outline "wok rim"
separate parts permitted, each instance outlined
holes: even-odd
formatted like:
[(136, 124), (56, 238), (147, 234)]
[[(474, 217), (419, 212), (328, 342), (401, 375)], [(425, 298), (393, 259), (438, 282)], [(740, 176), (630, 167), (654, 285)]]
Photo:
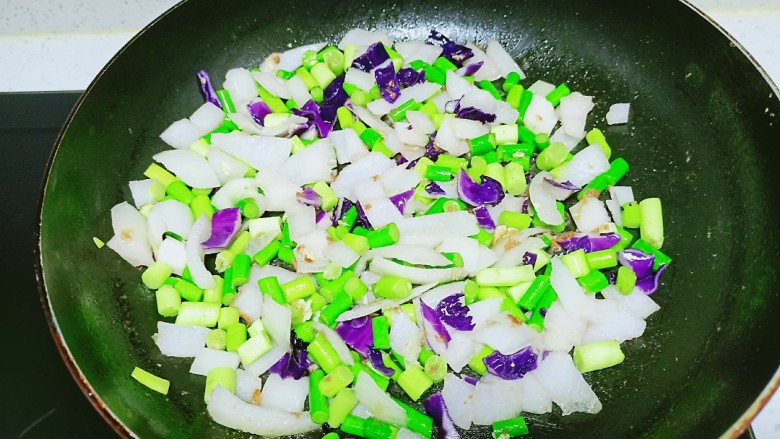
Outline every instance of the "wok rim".
[[(41, 235), (44, 199), (55, 158), (65, 134), (83, 103), (109, 68), (113, 65), (136, 40), (175, 10), (185, 4), (188, 0), (181, 0), (146, 25), (123, 46), (101, 69), (75, 103), (58, 134), (47, 161), (37, 203), (36, 226), (34, 232), (34, 253), (36, 282), (44, 314), (57, 350), (70, 374), (88, 401), (115, 432), (122, 438), (138, 437), (114, 413), (97, 393), (84, 375), (73, 357), (61, 332), (46, 288), (42, 258)], [(751, 430), (751, 423), (780, 387), (780, 366), (772, 378), (750, 406), (721, 436), (722, 438), (736, 439), (747, 430)], [(774, 92), (776, 98), (780, 98), (780, 90), (777, 85), (755, 58), (735, 37), (711, 17), (688, 0), (678, 0), (684, 5), (690, 8), (725, 36), (734, 46), (738, 48), (760, 74)]]

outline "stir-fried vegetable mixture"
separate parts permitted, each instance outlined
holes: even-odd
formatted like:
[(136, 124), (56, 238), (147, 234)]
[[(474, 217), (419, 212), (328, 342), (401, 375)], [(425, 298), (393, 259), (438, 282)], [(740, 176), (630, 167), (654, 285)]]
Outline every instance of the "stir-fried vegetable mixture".
[[(142, 280), (155, 296), (160, 319), (154, 340), (164, 356), (192, 358), (191, 373), (204, 376), (204, 408), (221, 425), (264, 436), (294, 435), (322, 428), (330, 439), (342, 434), (371, 438), (455, 437), (474, 425), (492, 425), (495, 438), (519, 436), (529, 431), (522, 413), (547, 414), (556, 404), (565, 416), (573, 412), (598, 413), (602, 404), (581, 374), (617, 365), (625, 359), (620, 344), (643, 334), (646, 318), (659, 308), (650, 298), (671, 259), (659, 250), (664, 240), (661, 201), (655, 197), (636, 201), (631, 186), (618, 186), (630, 165), (615, 155), (599, 128), (585, 129), (594, 98), (541, 81), (531, 83), (500, 43), (490, 40), (485, 48), (457, 43), (433, 30), (426, 41), (392, 42), (384, 33), (355, 29), (336, 45), (312, 44), (269, 56), (259, 68), (229, 70), (219, 90), (203, 70), (197, 76), (206, 102), (189, 117), (175, 122), (159, 136), (172, 148), (155, 155), (142, 180), (129, 182), (135, 205), (120, 203), (111, 210), (115, 235), (106, 245), (134, 266), (144, 266)], [(167, 394), (169, 382), (138, 368), (132, 375), (154, 390)], [(626, 122), (628, 103), (612, 108), (609, 122)]]

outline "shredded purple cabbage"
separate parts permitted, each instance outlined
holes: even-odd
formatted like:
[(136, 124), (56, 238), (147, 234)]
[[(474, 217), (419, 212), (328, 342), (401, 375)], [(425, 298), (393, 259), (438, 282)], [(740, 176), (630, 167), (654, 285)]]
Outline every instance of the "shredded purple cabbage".
[(382, 352), (378, 350), (373, 348), (368, 348), (368, 358), (372, 366), (376, 371), (385, 376), (389, 377), (394, 375), (395, 371), (384, 364)]
[(547, 308), (542, 308), (544, 307), (540, 308), (539, 309), (539, 313), (542, 317), (546, 317), (547, 312)]
[(408, 162), (409, 160), (405, 157), (404, 156), (399, 154), (394, 159), (396, 163), (396, 165), (400, 165)]
[(269, 106), (263, 101), (257, 101), (247, 104), (247, 108), (254, 121), (258, 123), (259, 125), (264, 126), (264, 121), (267, 115), (273, 113)]
[(473, 63), (462, 67), (455, 72), (463, 76), (471, 76), (475, 74), (483, 65), (485, 61), (478, 61), (480, 62)]
[(411, 161), (407, 164), (406, 169), (412, 169), (416, 166), (419, 161), (419, 158), (418, 158)]
[(384, 100), (390, 103), (394, 103), (398, 98), (400, 94), (400, 86), (395, 72), (394, 65), (388, 62), (386, 66), (377, 68), (374, 71), (374, 75), (381, 94)]
[(474, 214), (480, 227), (488, 231), (492, 231), (496, 229), (496, 225), (487, 208), (483, 205), (484, 206), (479, 206), (473, 209)]
[(484, 358), (483, 361), (490, 373), (506, 380), (513, 380), (522, 378), (527, 373), (537, 368), (537, 356), (533, 351), (532, 346), (528, 346), (512, 354), (504, 355), (496, 351)]
[(426, 43), (442, 47), (442, 56), (453, 62), (456, 66), (460, 67), (464, 61), (474, 56), (473, 51), (467, 47), (456, 43), (434, 29), (430, 34), (426, 41)]
[(414, 189), (410, 189), (406, 191), (389, 197), (390, 201), (394, 204), (401, 214), (404, 214), (405, 207), (406, 203), (410, 200), (414, 193)]
[(481, 110), (475, 107), (469, 106), (471, 107), (459, 107), (455, 114), (457, 118), (479, 121), (485, 123), (493, 123), (496, 119), (496, 115), (492, 113), (488, 113)]
[(451, 340), (451, 336), (442, 322), (439, 317), (437, 312), (422, 301), (420, 301), (423, 316), (429, 323), (438, 336), (440, 336), (446, 344)]
[(579, 235), (563, 241), (558, 241), (557, 244), (563, 249), (563, 254), (571, 253), (580, 249), (587, 253), (591, 251), (591, 242), (587, 235)]
[(461, 170), (458, 177), (458, 193), (461, 200), (473, 206), (479, 206), (487, 204), (495, 205), (501, 202), (505, 195), (503, 188), (500, 183), (496, 180), (487, 176), (482, 176), (482, 182), (480, 185), (471, 179), (465, 171)]
[(348, 346), (366, 357), (369, 355), (369, 350), (373, 345), (373, 338), (372, 319), (366, 316), (338, 323), (335, 329), (336, 333), (341, 337)]
[(668, 265), (662, 265), (655, 273), (641, 279), (638, 279), (635, 286), (647, 295), (651, 295), (656, 292), (659, 286), (661, 276), (666, 269)]
[(522, 263), (525, 265), (529, 265), (533, 266), (536, 264), (537, 258), (537, 254), (529, 252), (525, 252), (522, 259)]
[[(343, 74), (333, 80), (325, 89), (323, 93), (323, 100), (320, 109), (320, 116), (322, 120), (329, 124), (329, 133), (336, 121), (338, 108), (344, 105), (348, 99), (348, 96), (344, 90), (343, 87), (345, 75)], [(326, 135), (321, 135), (322, 138), (326, 137)]]
[(397, 74), (398, 83), (404, 87), (409, 87), (417, 84), (425, 82), (425, 76), (423, 71), (417, 71), (411, 68), (401, 68)]
[(296, 380), (300, 379), (308, 373), (308, 368), (311, 364), (311, 362), (308, 358), (308, 352), (305, 350), (301, 350), (297, 358), (287, 353), (269, 369), (269, 372), (279, 375), (283, 380), (291, 377)]
[(222, 109), (222, 105), (213, 87), (209, 76), (205, 70), (200, 70), (197, 74), (198, 79), (200, 84), (200, 87), (206, 101), (211, 103), (218, 107), (218, 108)]
[(343, 217), (346, 212), (354, 205), (349, 199), (343, 198), (338, 204), (334, 212), (333, 222), (333, 226), (338, 226), (340, 221)]
[(310, 187), (305, 187), (303, 190), (296, 193), (296, 198), (298, 202), (305, 205), (318, 207), (321, 206), (322, 200), (320, 195)]
[(430, 183), (426, 185), (425, 189), (428, 194), (431, 195), (445, 195), (446, 193), (436, 182), (432, 181)]
[(426, 145), (426, 151), (424, 154), (424, 156), (435, 162), (438, 158), (445, 151), (435, 146), (434, 141), (436, 133), (431, 134), (429, 142)]
[(464, 294), (458, 293), (443, 298), (436, 307), (436, 311), (440, 320), (444, 323), (457, 330), (464, 331), (471, 331), (475, 326), (469, 313), (469, 308), (465, 305)]
[(211, 234), (208, 240), (204, 241), (201, 245), (207, 249), (227, 247), (231, 241), (240, 229), (241, 223), (241, 215), (239, 207), (232, 207), (230, 208), (222, 209), (215, 212), (212, 216)]
[(313, 100), (309, 100), (299, 109), (292, 108), (291, 112), (296, 115), (307, 118), (310, 122), (317, 130), (321, 138), (326, 138), (333, 128), (333, 121), (328, 121), (323, 118), (320, 111), (320, 107)]
[(373, 69), (381, 65), (385, 62), (390, 59), (389, 55), (381, 42), (377, 42), (368, 47), (367, 51), (363, 54), (354, 59), (351, 66), (365, 72), (369, 72)]
[(629, 267), (635, 273), (638, 280), (647, 278), (653, 274), (654, 255), (645, 253), (640, 250), (631, 248), (622, 251), (617, 254), (618, 261), (621, 265)]
[(526, 197), (523, 201), (521, 209), (521, 213), (529, 214), (530, 213), (529, 208), (530, 205), (528, 197), (527, 199)]
[(462, 377), (465, 382), (473, 386), (476, 386), (478, 382), (478, 380), (472, 376), (464, 375)]
[(324, 210), (316, 209), (315, 210), (315, 223), (320, 223), (327, 216), (328, 212)]
[(443, 397), (441, 392), (437, 392), (425, 400), (424, 404), (426, 413), (433, 419), (438, 427), (440, 433), (439, 436), (444, 439), (461, 439), (461, 436), (456, 427), (453, 420), (449, 414)]
[(363, 227), (367, 229), (371, 229), (373, 228), (368, 219), (360, 203), (361, 202), (356, 202), (355, 205), (358, 213), (358, 217), (355, 223), (355, 226), (359, 226)]
[(621, 239), (620, 235), (612, 233), (595, 236), (589, 236), (590, 246), (590, 251), (594, 252), (597, 251), (609, 249), (615, 246)]
[(566, 190), (576, 191), (580, 190), (580, 187), (575, 185), (568, 180), (563, 182), (558, 182), (548, 177), (545, 177), (544, 180), (548, 183), (556, 187)]

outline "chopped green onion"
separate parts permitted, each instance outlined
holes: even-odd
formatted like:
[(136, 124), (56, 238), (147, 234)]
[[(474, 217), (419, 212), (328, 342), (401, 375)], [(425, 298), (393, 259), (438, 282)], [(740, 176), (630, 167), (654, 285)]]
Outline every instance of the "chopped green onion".
[(601, 271), (597, 269), (592, 269), (588, 274), (577, 279), (579, 283), (587, 293), (594, 293), (599, 292), (608, 286), (609, 286), (609, 282), (607, 278)]
[(581, 373), (585, 373), (614, 366), (623, 362), (625, 358), (618, 341), (614, 340), (605, 340), (588, 344), (575, 346), (572, 356), (575, 365)]
[(241, 323), (235, 323), (225, 328), (226, 334), (226, 350), (229, 352), (237, 352), (239, 346), (240, 346), (246, 341), (248, 337), (247, 328), (245, 324)]
[(407, 415), (407, 421), (406, 428), (413, 432), (417, 433), (426, 438), (431, 438), (433, 430), (433, 419), (429, 416), (408, 405), (399, 399), (397, 398), (392, 399), (402, 408), (403, 408)]
[(328, 373), (319, 383), (318, 387), (322, 394), (329, 398), (336, 396), (337, 393), (351, 384), (354, 378), (350, 369), (346, 365), (341, 364)]
[(395, 223), (390, 223), (379, 229), (371, 231), (366, 235), (370, 248), (374, 249), (391, 245), (397, 243), (400, 238), (400, 231)]
[(352, 307), (353, 302), (351, 296), (345, 292), (342, 292), (335, 296), (332, 302), (321, 310), (320, 316), (320, 320), (328, 326), (332, 327), (336, 325), (338, 316), (340, 315)]
[(386, 276), (383, 277), (373, 285), (373, 291), (376, 296), (389, 299), (400, 299), (410, 296), (412, 289), (412, 285), (410, 280), (399, 276)]
[(316, 292), (316, 287), (311, 277), (307, 276), (298, 278), (281, 285), (285, 297), (287, 302), (290, 303), (296, 300), (307, 298)]
[(225, 329), (229, 326), (239, 322), (240, 316), (239, 310), (236, 308), (228, 306), (230, 307), (222, 307), (219, 311), (217, 326), (220, 329)]
[(365, 432), (366, 419), (361, 418), (353, 415), (347, 415), (343, 421), (340, 427), (341, 431), (359, 437), (366, 437)]
[(624, 295), (627, 295), (631, 293), (635, 287), (637, 279), (636, 273), (630, 268), (625, 266), (618, 267), (616, 282), (617, 291)]
[(447, 181), (451, 180), (453, 176), (451, 169), (443, 166), (429, 165), (426, 170), (425, 177), (426, 178), (432, 181)]
[(233, 270), (232, 285), (234, 288), (244, 284), (249, 280), (249, 273), (252, 261), (248, 255), (242, 253), (236, 255), (234, 259), (233, 266)]
[(630, 202), (626, 203), (621, 207), (622, 223), (622, 227), (627, 228), (639, 228), (641, 223), (641, 212), (639, 203), (635, 201)]
[(522, 282), (532, 281), (535, 277), (532, 266), (527, 265), (522, 266), (498, 268), (494, 267), (488, 267), (477, 272), (475, 278), (476, 283), (480, 286), (492, 286), (496, 287), (507, 286), (512, 286)]
[(162, 394), (167, 395), (171, 383), (167, 380), (150, 373), (138, 367), (135, 367), (131, 374), (132, 377), (145, 386), (151, 389)]
[(328, 399), (320, 390), (320, 384), (325, 377), (325, 372), (321, 369), (317, 369), (310, 374), (309, 379), (309, 405), (312, 422), (319, 424), (327, 422), (330, 416), (329, 410)]
[(506, 210), (499, 214), (498, 224), (513, 228), (518, 230), (522, 230), (526, 229), (531, 225), (532, 217), (528, 214)]
[(311, 321), (307, 321), (299, 324), (294, 327), (294, 331), (297, 337), (301, 340), (307, 343), (311, 343), (315, 338), (316, 332)]
[[(327, 422), (331, 428), (339, 428), (346, 418), (352, 411), (357, 404), (357, 399), (352, 389), (348, 388), (341, 389), (331, 401), (329, 407), (329, 416)], [(322, 438), (327, 438), (327, 435)], [(336, 434), (332, 432), (331, 434)]]
[(169, 285), (162, 285), (155, 293), (157, 309), (159, 314), (164, 317), (172, 317), (177, 315), (181, 306), (181, 297), (178, 291), (173, 287)]
[(328, 374), (342, 363), (337, 353), (331, 344), (327, 339), (324, 334), (320, 332), (315, 337), (313, 341), (308, 345), (307, 350), (313, 361), (317, 364)]
[(542, 298), (546, 291), (550, 286), (550, 277), (546, 275), (539, 275), (531, 283), (528, 288), (518, 302), (518, 305), (526, 310), (530, 310), (536, 307), (539, 302)]
[(161, 261), (155, 261), (141, 274), (142, 281), (149, 289), (159, 289), (172, 274), (172, 269), (169, 265)]
[(558, 106), (560, 102), (561, 98), (565, 97), (571, 94), (570, 90), (566, 84), (561, 84), (553, 90), (547, 94), (546, 99), (554, 106)]
[(506, 102), (511, 108), (518, 109), (520, 105), (522, 96), (524, 91), (524, 87), (519, 84), (515, 84), (510, 87), (507, 91)]
[(493, 83), (487, 80), (481, 80), (477, 82), (477, 86), (481, 89), (487, 91), (491, 96), (497, 100), (501, 100), (501, 94), (493, 84)]
[[(254, 336), (249, 337), (246, 341), (239, 346), (236, 351), (239, 354), (242, 364), (249, 365), (267, 353), (273, 348), (273, 344), (269, 336), (265, 330), (257, 332)], [(261, 321), (257, 320), (256, 323)]]
[(612, 248), (598, 251), (586, 253), (585, 256), (588, 266), (592, 269), (597, 270), (614, 267), (618, 265), (617, 254)]
[(397, 380), (399, 385), (409, 396), (412, 400), (417, 401), (433, 384), (433, 380), (424, 371), (419, 365), (410, 365), (407, 369), (400, 374)]
[(284, 292), (276, 276), (262, 278), (258, 280), (258, 287), (261, 293), (265, 295), (270, 295), (273, 300), (280, 304), (286, 304), (287, 302)]
[(484, 345), (480, 351), (473, 357), (469, 360), (468, 365), (473, 371), (480, 375), (485, 375), (487, 372), (487, 368), (484, 363), (484, 359), (495, 351), (487, 345)]
[(226, 348), (227, 335), (225, 330), (219, 329), (212, 329), (208, 334), (206, 340), (206, 347), (210, 349), (221, 350), (225, 350)]
[(217, 367), (209, 370), (207, 374), (204, 395), (204, 401), (208, 404), (209, 397), (213, 391), (217, 386), (221, 386), (230, 392), (235, 394), (236, 372), (233, 368), (225, 367)]
[(657, 270), (663, 265), (667, 265), (671, 263), (672, 259), (667, 255), (659, 250), (643, 239), (639, 239), (631, 246), (648, 254), (653, 254), (654, 256), (653, 270)]
[(379, 316), (371, 319), (372, 327), (374, 348), (382, 350), (390, 348), (389, 330), (390, 328), (388, 318), (384, 316)]
[(445, 360), (441, 357), (437, 355), (430, 355), (424, 363), (424, 367), (425, 373), (435, 382), (443, 381), (447, 374), (447, 364)]
[(595, 143), (599, 145), (607, 158), (608, 160), (611, 155), (611, 149), (606, 140), (601, 130), (597, 128), (592, 128), (586, 135), (586, 140), (589, 146)]
[(505, 438), (512, 438), (528, 434), (529, 430), (525, 420), (523, 416), (517, 416), (517, 417), (495, 422), (492, 425), (492, 435), (494, 439)]
[(536, 162), (538, 169), (548, 171), (564, 163), (569, 152), (568, 148), (562, 142), (553, 142), (538, 154)]
[(488, 133), (481, 136), (473, 138), (468, 141), (470, 146), (471, 152), (474, 155), (480, 155), (494, 150), (496, 146), (496, 137), (494, 133)]
[(228, 90), (224, 89), (216, 90), (216, 94), (219, 101), (225, 113), (235, 113), (235, 107), (230, 94)]
[(180, 307), (176, 320), (176, 324), (197, 326), (212, 327), (216, 326), (218, 320), (220, 305), (216, 303), (194, 302), (183, 302)]
[(587, 275), (591, 268), (589, 267), (585, 252), (581, 249), (561, 256), (561, 260), (566, 266), (573, 276), (577, 278)]
[(648, 198), (641, 201), (639, 204), (641, 216), (640, 223), (640, 235), (643, 240), (647, 242), (653, 247), (657, 249), (661, 248), (664, 240), (663, 221), (661, 201), (659, 198)]

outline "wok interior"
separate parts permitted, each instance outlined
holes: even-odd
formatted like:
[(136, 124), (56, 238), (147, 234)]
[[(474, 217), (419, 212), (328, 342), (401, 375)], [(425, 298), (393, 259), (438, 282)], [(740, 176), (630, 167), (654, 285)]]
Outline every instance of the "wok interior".
[[(595, 97), (596, 106), (588, 123), (603, 130), (616, 156), (622, 156), (633, 166), (626, 180), (639, 198), (658, 196), (664, 201), (667, 252), (674, 260), (654, 298), (663, 308), (649, 319), (644, 337), (625, 343), (626, 361), (620, 366), (586, 375), (605, 407), (599, 415), (527, 416), (532, 437), (714, 436), (723, 432), (745, 412), (777, 368), (779, 321), (770, 312), (778, 307), (777, 270), (772, 262), (780, 247), (772, 221), (777, 215), (778, 186), (766, 157), (779, 139), (777, 98), (756, 69), (723, 35), (681, 3), (579, 1), (433, 2), (345, 2), (332, 6), (305, 0), (280, 6), (240, 0), (220, 8), (205, 0), (193, 0), (176, 9), (137, 38), (90, 87), (63, 136), (50, 171), (42, 208), (41, 245), (43, 279), (56, 322), (75, 362), (107, 407), (129, 430), (142, 437), (209, 437), (238, 435), (210, 421), (202, 399), (203, 378), (188, 374), (190, 361), (163, 357), (151, 339), (157, 319), (153, 295), (140, 284), (139, 273), (108, 249), (96, 250), (91, 237), (110, 238), (110, 207), (130, 197), (127, 181), (140, 178), (154, 153), (168, 148), (157, 137), (172, 121), (188, 116), (202, 101), (194, 75), (200, 68), (208, 71), (218, 86), (228, 68), (257, 66), (270, 52), (322, 40), (335, 42), (352, 27), (385, 29), (395, 40), (424, 38), (433, 27), (459, 42), (498, 40), (517, 58), (528, 75), (526, 86), (538, 79), (569, 85), (572, 89)], [(158, 363), (173, 385), (167, 398), (148, 391), (129, 377), (134, 365), (155, 370)], [(603, 118), (610, 103), (631, 102), (630, 123), (607, 128)], [(468, 436), (483, 437), (487, 430), (473, 429)]]

